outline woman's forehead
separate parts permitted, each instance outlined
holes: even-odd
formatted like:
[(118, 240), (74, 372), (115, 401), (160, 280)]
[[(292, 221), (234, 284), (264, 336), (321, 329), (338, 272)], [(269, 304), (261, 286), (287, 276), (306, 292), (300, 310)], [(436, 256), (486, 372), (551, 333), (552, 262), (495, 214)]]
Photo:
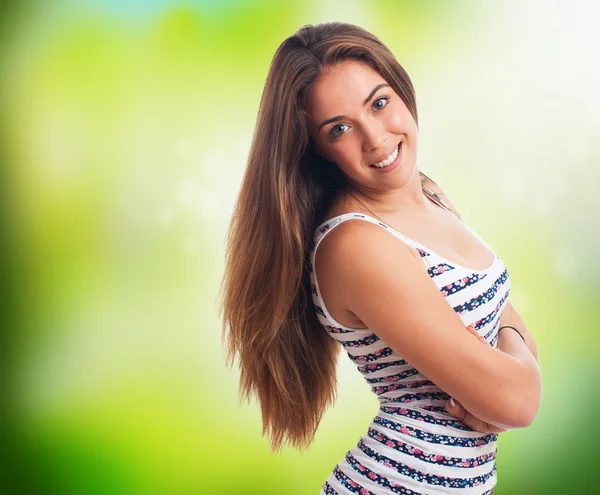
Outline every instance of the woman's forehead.
[(376, 86), (386, 82), (380, 74), (367, 64), (356, 61), (346, 61), (333, 67), (326, 68), (323, 73), (316, 81), (308, 96), (307, 103), (307, 110), (312, 119), (329, 118), (335, 115), (354, 111), (362, 106), (365, 99)]
[[(316, 81), (311, 93), (318, 98), (322, 97), (324, 93), (328, 93), (332, 90), (350, 91), (366, 87), (370, 87), (381, 82), (385, 82), (382, 76), (370, 66), (367, 64), (356, 61), (345, 61), (333, 67), (326, 68)], [(328, 94), (325, 96), (332, 96)]]

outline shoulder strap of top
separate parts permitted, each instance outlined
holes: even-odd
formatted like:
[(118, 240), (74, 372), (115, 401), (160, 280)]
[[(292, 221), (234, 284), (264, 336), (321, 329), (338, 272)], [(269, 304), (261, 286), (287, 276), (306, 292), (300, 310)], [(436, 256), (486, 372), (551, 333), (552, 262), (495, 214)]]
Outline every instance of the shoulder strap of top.
[(424, 195), (434, 203), (444, 209), (451, 213), (452, 215), (457, 216), (452, 209), (447, 206), (439, 195), (424, 184), (422, 185), (423, 189)]
[(420, 247), (420, 244), (408, 236), (394, 229), (381, 221), (363, 213), (357, 212), (348, 212), (332, 218), (318, 227), (315, 234), (315, 249), (326, 234), (345, 221), (352, 220), (363, 220), (378, 225), (387, 230), (394, 236), (399, 238), (412, 247)]
[[(405, 234), (386, 224), (381, 221), (363, 213), (357, 212), (349, 212), (334, 217), (323, 223), (317, 227), (313, 241), (314, 241), (314, 250), (326, 234), (344, 221), (357, 219), (367, 221), (378, 225), (392, 233), (395, 237), (399, 238), (412, 247), (417, 249), (421, 252), (432, 253), (427, 248)], [(456, 214), (449, 208), (435, 192), (425, 185), (423, 185), (423, 194), (431, 201), (435, 204), (444, 209), (457, 218)], [(471, 229), (467, 226), (474, 234), (478, 237)], [(464, 222), (459, 218), (462, 223)]]

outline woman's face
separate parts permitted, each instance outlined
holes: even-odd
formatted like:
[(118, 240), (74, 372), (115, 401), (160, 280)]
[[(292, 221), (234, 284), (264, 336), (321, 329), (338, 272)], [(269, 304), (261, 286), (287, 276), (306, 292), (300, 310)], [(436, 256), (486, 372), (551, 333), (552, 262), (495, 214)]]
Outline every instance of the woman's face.
[[(401, 187), (411, 179), (415, 170), (418, 136), (418, 129), (410, 112), (403, 101), (379, 73), (366, 64), (355, 61), (345, 61), (335, 67), (329, 67), (318, 79), (307, 99), (307, 109), (309, 116), (309, 131), (318, 151), (328, 160), (336, 163), (354, 187), (360, 190), (378, 192)], [(389, 168), (375, 168), (373, 164), (383, 160), (396, 151), (401, 142), (398, 160)]]

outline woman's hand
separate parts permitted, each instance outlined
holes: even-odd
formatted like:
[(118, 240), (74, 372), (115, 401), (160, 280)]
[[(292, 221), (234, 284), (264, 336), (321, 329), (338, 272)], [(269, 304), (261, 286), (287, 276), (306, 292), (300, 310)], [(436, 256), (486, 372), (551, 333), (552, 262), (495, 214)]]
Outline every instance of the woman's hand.
[(483, 421), (473, 415), (463, 408), (461, 404), (451, 398), (446, 404), (445, 407), (446, 411), (468, 426), (473, 430), (485, 433), (501, 433), (507, 431), (507, 428), (491, 424)]
[[(459, 403), (452, 398), (446, 403), (445, 407), (446, 411), (474, 430), (485, 433), (499, 433), (507, 431), (507, 428), (488, 423), (481, 420), (469, 412)], [(481, 336), (477, 332), (470, 324), (467, 328), (480, 342), (486, 345), (489, 345), (487, 341)]]

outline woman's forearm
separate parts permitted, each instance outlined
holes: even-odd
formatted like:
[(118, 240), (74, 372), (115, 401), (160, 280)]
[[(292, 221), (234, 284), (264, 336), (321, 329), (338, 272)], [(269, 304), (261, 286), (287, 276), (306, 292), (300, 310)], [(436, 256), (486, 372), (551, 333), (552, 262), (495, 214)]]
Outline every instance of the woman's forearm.
[[(522, 379), (528, 382), (528, 386), (524, 386), (514, 387), (514, 390), (522, 390), (522, 395), (509, 394), (512, 397), (514, 410), (520, 411), (519, 417), (523, 418), (519, 422), (521, 426), (528, 426), (533, 420), (537, 412), (541, 398), (541, 389), (542, 385), (540, 369), (537, 360), (519, 334), (514, 330), (510, 328), (504, 328), (499, 331), (499, 335), (497, 349), (502, 352), (510, 356), (523, 367)], [(494, 424), (509, 428), (514, 428), (514, 426), (508, 425)]]
[[(519, 334), (512, 328), (501, 328), (498, 335), (498, 343), (495, 351), (505, 355), (504, 359), (510, 359), (502, 367), (498, 368), (492, 380), (505, 383), (498, 389), (497, 404), (494, 410), (486, 411), (467, 402), (461, 404), (465, 418), (460, 419), (471, 423), (475, 429), (483, 424), (484, 431), (498, 431), (526, 427), (532, 422), (537, 412), (541, 398), (541, 376), (539, 366), (534, 356)], [(472, 330), (473, 334), (484, 344), (489, 347), (489, 343)], [(510, 320), (514, 327), (518, 328), (514, 320)], [(508, 324), (505, 319), (504, 324)]]
[[(533, 355), (518, 333), (511, 329), (505, 328), (499, 331), (498, 340), (498, 345), (495, 351), (510, 356), (510, 367), (507, 362), (498, 372), (505, 378), (516, 372), (516, 376), (504, 384), (511, 389), (511, 394), (498, 395), (498, 402), (495, 411), (485, 411), (478, 407), (472, 407), (468, 404), (454, 402), (454, 406), (450, 401), (446, 405), (446, 410), (476, 431), (500, 433), (509, 429), (522, 428), (531, 424), (537, 412), (541, 396), (541, 376), (538, 364)], [(488, 348), (490, 344), (472, 328), (466, 328)], [(505, 411), (512, 411), (508, 416)]]

